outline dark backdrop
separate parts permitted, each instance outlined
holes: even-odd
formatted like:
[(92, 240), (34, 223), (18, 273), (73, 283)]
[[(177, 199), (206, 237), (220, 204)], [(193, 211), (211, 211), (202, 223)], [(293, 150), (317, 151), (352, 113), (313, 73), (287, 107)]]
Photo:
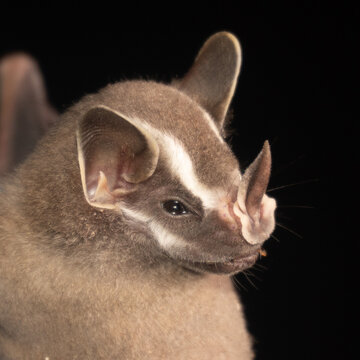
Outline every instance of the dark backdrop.
[[(233, 32), (241, 41), (243, 53), (243, 64), (236, 93), (232, 105), (234, 111), (233, 132), (230, 142), (243, 167), (253, 160), (265, 139), (269, 139), (273, 156), (273, 172), (269, 188), (278, 201), (276, 239), (270, 239), (266, 245), (268, 255), (252, 270), (236, 277), (238, 290), (243, 300), (250, 330), (256, 339), (257, 359), (345, 359), (344, 343), (345, 333), (345, 294), (349, 292), (343, 280), (345, 276), (345, 235), (340, 224), (345, 217), (337, 202), (341, 196), (339, 179), (344, 177), (343, 166), (354, 143), (355, 119), (350, 106), (351, 94), (354, 88), (352, 59), (356, 49), (354, 23), (348, 15), (314, 13), (308, 8), (291, 8), (285, 17), (275, 11), (249, 16), (239, 16), (236, 6), (224, 12), (219, 5), (219, 12), (191, 29), (179, 30), (176, 26), (164, 27), (156, 31), (152, 26), (138, 27), (137, 31), (123, 30), (114, 25), (105, 29), (97, 24), (68, 32), (66, 18), (62, 25), (64, 31), (56, 32), (47, 28), (35, 33), (28, 28), (3, 32), (0, 44), (0, 55), (16, 50), (26, 51), (36, 58), (45, 76), (50, 100), (60, 112), (87, 93), (95, 91), (108, 83), (124, 79), (145, 78), (167, 81), (186, 72), (203, 42), (216, 31), (227, 30)], [(185, 23), (197, 22), (199, 18), (184, 18)]]

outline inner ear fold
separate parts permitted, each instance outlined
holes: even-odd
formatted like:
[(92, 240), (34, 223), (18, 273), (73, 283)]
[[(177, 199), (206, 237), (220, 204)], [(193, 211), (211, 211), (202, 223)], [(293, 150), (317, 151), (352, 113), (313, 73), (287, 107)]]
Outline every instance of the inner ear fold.
[(179, 89), (187, 94), (205, 108), (212, 116), (218, 127), (222, 128), (228, 108), (234, 93), (240, 69), (241, 61), (241, 52), (240, 45), (236, 37), (230, 33), (226, 32), (219, 32), (209, 38), (204, 44), (195, 60), (193, 65), (185, 76), (177, 85)]
[(103, 208), (114, 208), (116, 202), (121, 195), (134, 189), (135, 184), (147, 180), (154, 172), (158, 163), (159, 149), (157, 143), (148, 131), (135, 121), (105, 106), (99, 106), (89, 110), (79, 122), (77, 132), (78, 154), (83, 189), (87, 200), (91, 205)]

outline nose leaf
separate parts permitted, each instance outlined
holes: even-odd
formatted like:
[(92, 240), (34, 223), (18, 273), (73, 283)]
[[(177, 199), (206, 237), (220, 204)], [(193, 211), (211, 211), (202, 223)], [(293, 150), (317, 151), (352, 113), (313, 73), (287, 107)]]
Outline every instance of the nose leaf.
[(237, 200), (234, 205), (234, 213), (239, 217), (242, 224), (242, 229), (243, 235), (246, 241), (252, 244), (260, 243), (266, 240), (270, 235), (274, 228), (274, 212), (276, 205), (275, 200), (265, 195), (269, 180), (271, 168), (271, 155), (269, 143), (265, 141), (262, 150), (256, 158), (246, 170), (241, 180), (238, 191)]
[(250, 217), (254, 220), (258, 216), (260, 212), (260, 208), (262, 200), (267, 188), (269, 180), (271, 168), (271, 158), (270, 147), (268, 141), (265, 141), (262, 150), (250, 166), (246, 170), (241, 184), (246, 190), (245, 204), (246, 210)]

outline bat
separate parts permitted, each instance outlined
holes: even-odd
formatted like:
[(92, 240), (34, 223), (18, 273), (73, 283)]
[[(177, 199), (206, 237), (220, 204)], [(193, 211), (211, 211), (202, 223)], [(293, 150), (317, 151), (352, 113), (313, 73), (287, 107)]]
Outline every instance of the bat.
[(211, 36), (203, 45), (188, 72), (180, 79), (169, 84), (139, 80), (125, 81), (109, 85), (94, 94), (89, 94), (65, 111), (41, 139), (35, 149), (13, 173), (3, 179), (0, 199), (0, 359), (238, 359), (254, 359), (252, 336), (248, 332), (240, 301), (229, 276), (251, 267), (263, 252), (261, 248), (274, 229), (276, 201), (266, 194), (271, 170), (271, 156), (269, 142), (265, 142), (259, 154), (246, 170), (241, 169), (238, 161), (223, 137), (224, 122), (234, 93), (241, 66), (241, 49), (237, 38), (229, 32), (220, 32)]

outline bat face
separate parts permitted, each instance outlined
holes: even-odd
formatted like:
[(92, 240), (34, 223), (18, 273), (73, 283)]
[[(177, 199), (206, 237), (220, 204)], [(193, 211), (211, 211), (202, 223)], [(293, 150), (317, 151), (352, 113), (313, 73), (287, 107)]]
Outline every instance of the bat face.
[[(274, 226), (274, 216), (275, 202), (264, 194), (266, 187), (262, 182), (268, 171), (265, 157), (269, 156), (268, 149), (264, 146), (262, 163), (255, 163), (257, 169), (252, 172), (252, 192), (256, 186), (261, 188), (256, 195), (251, 193), (245, 176), (241, 176), (238, 163), (227, 145), (222, 139), (217, 129), (211, 125), (207, 114), (195, 104), (179, 94), (175, 94), (180, 113), (185, 107), (189, 112), (189, 117), (173, 117), (177, 110), (174, 105), (165, 108), (172, 108), (173, 120), (168, 120), (169, 124), (160, 131), (148, 125), (147, 128), (154, 138), (159, 147), (159, 157), (156, 170), (146, 181), (137, 185), (135, 190), (122, 197), (119, 208), (126, 220), (145, 227), (158, 246), (177, 262), (194, 270), (221, 273), (235, 273), (253, 265), (257, 258), (262, 244), (269, 236)], [(258, 202), (250, 215), (251, 201)]]
[(266, 141), (260, 154), (242, 175), (238, 162), (221, 135), (221, 123), (182, 89), (152, 82), (133, 81), (112, 85), (100, 92), (95, 106), (89, 109), (79, 121), (77, 134), (79, 158), (84, 195), (91, 206), (116, 212), (132, 231), (144, 233), (151, 244), (180, 264), (193, 270), (229, 274), (238, 272), (254, 264), (264, 241), (269, 237), (274, 228), (275, 201), (265, 195), (270, 173), (271, 160), (269, 146)]
[(240, 46), (234, 35), (224, 32), (213, 35), (207, 40), (185, 77), (170, 84), (163, 84), (150, 81), (125, 81), (110, 85), (95, 94), (87, 95), (63, 114), (57, 123), (38, 144), (34, 152), (2, 184), (0, 215), (0, 277), (5, 286), (0, 286), (0, 331), (0, 358), (51, 358), (61, 354), (66, 358), (82, 357), (93, 358), (189, 358), (193, 355), (201, 357), (252, 358), (251, 342), (246, 330), (240, 304), (229, 279), (217, 276), (197, 276), (201, 273), (234, 274), (254, 264), (264, 243), (274, 229), (275, 201), (266, 195), (271, 165), (270, 149), (267, 141), (253, 163), (244, 171), (222, 136), (224, 122), (240, 70)]
[[(148, 81), (128, 81), (111, 85), (78, 103), (76, 113), (76, 129), (78, 160), (83, 193), (88, 205), (116, 214), (118, 221), (127, 226), (130, 232), (141, 232), (148, 240), (148, 245), (166, 254), (175, 261), (194, 270), (221, 273), (234, 273), (252, 265), (256, 261), (263, 243), (270, 235), (274, 228), (275, 201), (265, 194), (270, 175), (271, 159), (269, 146), (266, 141), (260, 154), (245, 172), (241, 173), (237, 160), (222, 137), (224, 120), (234, 92), (241, 65), (241, 50), (237, 39), (230, 33), (222, 32), (214, 35), (206, 41), (185, 77), (169, 85)], [(39, 98), (44, 98), (42, 88), (31, 85), (34, 93), (39, 93)], [(71, 196), (72, 189), (63, 189)]]

